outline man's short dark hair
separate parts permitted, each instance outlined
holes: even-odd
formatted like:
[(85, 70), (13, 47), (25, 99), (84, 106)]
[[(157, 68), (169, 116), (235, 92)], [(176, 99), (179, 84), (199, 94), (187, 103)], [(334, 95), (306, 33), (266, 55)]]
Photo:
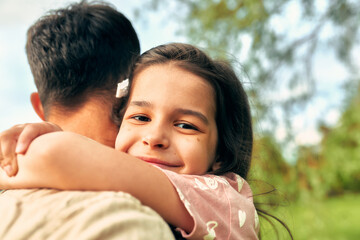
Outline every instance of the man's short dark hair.
[(116, 91), (116, 83), (128, 77), (133, 61), (140, 53), (140, 44), (136, 33), (130, 21), (122, 14), (106, 3), (81, 1), (64, 8), (51, 11), (40, 19), (28, 29), (26, 48), (28, 59), (46, 116), (50, 107), (56, 105), (69, 110), (75, 110), (83, 104), (89, 97), (98, 96), (106, 102), (112, 101)]

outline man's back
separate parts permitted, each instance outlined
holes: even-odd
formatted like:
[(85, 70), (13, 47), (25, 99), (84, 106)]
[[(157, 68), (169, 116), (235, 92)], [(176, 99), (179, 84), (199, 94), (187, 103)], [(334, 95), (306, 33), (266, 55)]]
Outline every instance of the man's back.
[(126, 240), (133, 239), (154, 239), (163, 240), (174, 239), (171, 231), (169, 227), (157, 213), (151, 209), (142, 205), (139, 201), (128, 194), (123, 192), (59, 191), (51, 189), (30, 189), (28, 190), (8, 190), (0, 194), (0, 212), (2, 213), (0, 227), (0, 239), (4, 240), (25, 239), (29, 240), (34, 239), (70, 240), (77, 239), (89, 240), (90, 239), (122, 239)]
[[(38, 91), (31, 96), (32, 105), (41, 119), (56, 123), (66, 130), (79, 133), (110, 146), (114, 145), (118, 127), (111, 119), (112, 108), (115, 100), (116, 84), (128, 76), (133, 60), (141, 53), (137, 36), (129, 20), (110, 6), (99, 3), (91, 4), (83, 1), (65, 8), (56, 10), (41, 18), (29, 29), (26, 48), (29, 62)], [(136, 199), (127, 194), (119, 192), (89, 192), (61, 191), (41, 189), (31, 190), (10, 190), (0, 193), (0, 239), (165, 239), (173, 239), (170, 229), (164, 220), (154, 211), (143, 205)]]

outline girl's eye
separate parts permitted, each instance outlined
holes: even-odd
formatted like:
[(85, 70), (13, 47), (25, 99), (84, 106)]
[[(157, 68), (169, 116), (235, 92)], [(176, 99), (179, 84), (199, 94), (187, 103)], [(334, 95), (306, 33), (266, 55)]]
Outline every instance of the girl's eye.
[(143, 115), (137, 115), (130, 118), (134, 119), (138, 121), (145, 122), (150, 122), (151, 120), (151, 119)]
[(184, 123), (179, 123), (174, 126), (176, 126), (183, 129), (195, 130), (198, 131), (198, 130), (199, 129), (194, 126), (190, 124)]

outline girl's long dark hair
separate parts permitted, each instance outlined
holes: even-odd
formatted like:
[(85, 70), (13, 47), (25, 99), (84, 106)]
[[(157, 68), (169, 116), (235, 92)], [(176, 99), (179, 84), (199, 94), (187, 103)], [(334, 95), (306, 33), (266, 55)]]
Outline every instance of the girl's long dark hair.
[[(251, 113), (247, 95), (241, 83), (233, 69), (227, 62), (223, 61), (213, 60), (202, 51), (192, 45), (179, 43), (173, 43), (171, 44), (161, 45), (151, 49), (141, 55), (135, 64), (129, 78), (130, 82), (130, 89), (133, 77), (149, 66), (161, 64), (173, 64), (206, 80), (211, 84), (215, 91), (216, 113), (216, 121), (218, 132), (218, 140), (216, 161), (220, 162), (220, 168), (210, 172), (219, 176), (228, 172), (233, 172), (246, 179), (250, 168), (253, 144), (253, 134)], [(121, 101), (115, 111), (115, 116), (120, 116), (119, 122), (123, 114), (124, 108), (129, 96), (125, 96)], [(260, 216), (272, 216), (262, 210), (257, 208), (258, 212)], [(272, 217), (277, 220), (288, 230), (287, 226), (279, 219)]]
[(250, 109), (247, 96), (238, 78), (230, 66), (226, 62), (220, 61), (215, 61), (208, 57), (205, 53), (191, 45), (185, 44), (174, 43), (156, 47), (144, 53), (135, 64), (132, 74), (130, 76), (130, 80), (135, 75), (151, 65), (162, 64), (173, 64), (206, 80), (212, 85), (215, 91), (216, 109), (216, 122), (218, 130), (217, 161), (220, 161), (220, 168), (213, 173), (219, 175), (229, 172), (233, 172), (238, 174), (245, 179), (250, 168), (253, 140), (251, 117)]

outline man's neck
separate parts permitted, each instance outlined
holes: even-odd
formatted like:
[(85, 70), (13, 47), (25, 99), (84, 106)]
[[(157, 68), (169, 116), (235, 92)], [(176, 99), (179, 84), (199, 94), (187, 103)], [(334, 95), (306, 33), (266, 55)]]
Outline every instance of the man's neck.
[(110, 117), (111, 106), (105, 104), (95, 100), (89, 100), (84, 106), (79, 109), (75, 112), (70, 113), (59, 109), (55, 107), (51, 110), (49, 116), (48, 121), (52, 122), (58, 125), (65, 131), (69, 131), (77, 133), (83, 135), (110, 147), (114, 147), (116, 137), (118, 132), (118, 128), (112, 121)]

